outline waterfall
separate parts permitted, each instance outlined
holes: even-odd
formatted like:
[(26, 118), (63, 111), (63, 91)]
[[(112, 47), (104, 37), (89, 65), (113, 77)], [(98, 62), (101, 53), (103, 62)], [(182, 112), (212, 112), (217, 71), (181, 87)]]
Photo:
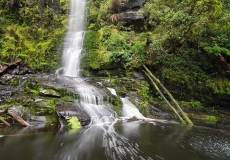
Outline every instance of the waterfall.
[(84, 80), (80, 75), (80, 65), (81, 55), (83, 47), (83, 43), (85, 30), (85, 16), (86, 0), (71, 0), (70, 7), (70, 16), (68, 24), (68, 30), (64, 42), (64, 47), (62, 60), (63, 66), (63, 73), (64, 79), (74, 85), (76, 91), (79, 95), (80, 101), (79, 105), (88, 113), (92, 120), (93, 124), (110, 121), (114, 121), (115, 112), (109, 104), (104, 104), (103, 99), (104, 95), (97, 90), (97, 88), (91, 85), (84, 81)]
[[(107, 159), (149, 159), (151, 158), (146, 158), (140, 157), (141, 152), (139, 149), (137, 144), (133, 143), (123, 136), (119, 134), (115, 131), (114, 125), (117, 121), (116, 117), (116, 113), (108, 103), (106, 105), (103, 100), (103, 98), (108, 96), (107, 94), (98, 90), (98, 88), (86, 82), (80, 75), (80, 65), (81, 53), (83, 48), (83, 44), (85, 19), (85, 13), (86, 1), (82, 0), (71, 0), (70, 17), (68, 25), (68, 31), (64, 42), (63, 61), (63, 77), (62, 75), (64, 81), (73, 85), (80, 98), (79, 106), (86, 111), (89, 115), (92, 121), (91, 125), (71, 147), (64, 149), (64, 153), (61, 154), (61, 159), (82, 159), (82, 157), (87, 150), (86, 146), (92, 146), (94, 140), (102, 138), (102, 148), (104, 151)], [(112, 94), (116, 95), (115, 89), (108, 88), (112, 93)], [(59, 74), (60, 69), (55, 72)], [(73, 151), (76, 154), (72, 154)]]
[(80, 71), (80, 62), (81, 54), (83, 46), (83, 41), (85, 30), (84, 32), (85, 26), (85, 13), (86, 1), (82, 0), (71, 0), (70, 9), (70, 17), (68, 23), (68, 32), (67, 32), (64, 44), (63, 62), (64, 74), (66, 76), (75, 77), (79, 77)]

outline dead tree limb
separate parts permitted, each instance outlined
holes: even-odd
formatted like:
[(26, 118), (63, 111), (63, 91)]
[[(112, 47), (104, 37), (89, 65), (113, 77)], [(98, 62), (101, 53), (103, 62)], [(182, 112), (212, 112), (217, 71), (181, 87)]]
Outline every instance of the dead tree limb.
[(161, 96), (165, 101), (172, 111), (174, 112), (181, 122), (181, 123), (186, 124), (182, 117), (178, 114), (177, 110), (173, 107), (163, 94), (160, 90), (156, 84), (148, 74), (143, 70), (142, 70), (150, 80), (154, 86), (157, 91), (158, 91)]
[(8, 115), (12, 117), (12, 118), (16, 120), (21, 124), (25, 126), (30, 126), (30, 124), (24, 120), (24, 119), (19, 116), (17, 112), (10, 110), (8, 110), (7, 113)]
[(177, 102), (171, 94), (164, 86), (160, 81), (160, 80), (156, 78), (148, 68), (144, 65), (145, 66), (143, 66), (148, 73), (161, 87), (168, 95), (171, 100), (173, 101), (176, 106), (180, 111), (185, 120), (188, 124), (193, 125), (192, 121), (191, 121), (181, 108)]
[(1, 123), (2, 122), (7, 126), (12, 126), (7, 122), (1, 117), (0, 118)]

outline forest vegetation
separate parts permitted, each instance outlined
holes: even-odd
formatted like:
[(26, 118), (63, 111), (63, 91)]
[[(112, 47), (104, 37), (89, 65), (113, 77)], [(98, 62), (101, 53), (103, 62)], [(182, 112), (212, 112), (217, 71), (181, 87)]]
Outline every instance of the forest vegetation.
[(148, 66), (173, 93), (179, 100), (194, 101), (200, 101), (205, 103), (209, 106), (220, 106), (229, 107), (230, 81), (230, 13), (230, 1), (221, 0), (147, 0), (143, 7), (140, 8), (139, 13), (144, 15), (143, 23), (134, 24), (130, 25), (119, 20), (122, 15), (122, 2), (118, 0), (101, 0), (95, 1), (89, 0), (87, 33), (85, 39), (85, 48), (88, 53), (86, 57), (92, 69), (97, 71), (106, 70), (111, 70), (122, 66), (126, 71), (131, 70), (138, 70), (144, 65)]
[[(126, 23), (120, 19), (125, 14), (121, 5), (129, 1), (113, 0), (88, 0), (87, 5), (87, 10), (86, 31), (84, 42), (85, 55), (82, 62), (82, 67), (89, 70), (93, 76), (104, 76), (113, 77), (115, 72), (118, 77), (128, 76), (130, 72), (142, 70), (144, 64), (159, 78), (178, 100), (183, 101), (188, 101), (195, 105), (201, 103), (210, 107), (229, 107), (230, 83), (230, 1), (224, 0), (147, 0), (139, 10), (138, 13), (144, 17), (143, 20), (137, 23)], [(21, 60), (23, 64), (27, 64), (33, 69), (41, 73), (53, 73), (60, 65), (64, 38), (67, 27), (69, 0), (0, 0), (0, 63), (8, 63), (17, 59)], [(148, 85), (141, 84), (142, 88), (149, 89)], [(159, 95), (154, 92), (153, 97), (160, 99)], [(150, 99), (145, 93), (143, 97)]]
[(68, 18), (68, 12), (69, 0), (56, 0), (52, 1), (40, 0), (36, 1), (32, 0), (0, 0), (0, 63), (8, 63), (13, 61), (17, 59), (21, 59), (22, 63), (27, 64), (33, 69), (40, 72), (48, 72), (53, 71), (60, 66), (61, 47), (66, 29), (67, 22)]

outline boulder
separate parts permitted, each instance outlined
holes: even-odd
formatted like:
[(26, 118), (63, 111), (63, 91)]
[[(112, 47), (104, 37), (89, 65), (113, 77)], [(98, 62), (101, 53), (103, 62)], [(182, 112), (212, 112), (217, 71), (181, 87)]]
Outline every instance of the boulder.
[(144, 18), (143, 14), (139, 13), (137, 12), (139, 11), (128, 11), (126, 12), (125, 12), (121, 18), (122, 19), (126, 21), (131, 21), (129, 20), (134, 21), (139, 20), (143, 20)]
[(146, 1), (144, 0), (129, 0), (125, 2), (124, 0), (121, 2), (122, 9), (121, 7), (122, 12), (123, 11), (132, 10), (139, 10), (141, 6), (143, 6), (144, 5)]
[(56, 104), (56, 111), (59, 117), (62, 117), (66, 119), (70, 117), (77, 117), (79, 120), (82, 126), (84, 126), (89, 125), (91, 121), (89, 115), (81, 108), (76, 104), (69, 104), (62, 102)]

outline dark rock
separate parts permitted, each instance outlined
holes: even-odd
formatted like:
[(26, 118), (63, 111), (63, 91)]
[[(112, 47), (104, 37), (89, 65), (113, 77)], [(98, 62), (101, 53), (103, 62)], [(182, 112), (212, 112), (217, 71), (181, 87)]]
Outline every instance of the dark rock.
[(13, 67), (18, 66), (21, 62), (21, 60), (15, 60), (15, 61), (8, 63), (8, 67)]
[(60, 5), (60, 0), (51, 0), (53, 1), (49, 0), (48, 1), (48, 5), (51, 9), (52, 7), (52, 9), (57, 15), (59, 13)]
[(144, 18), (143, 14), (142, 14), (137, 11), (127, 11), (129, 12), (125, 12), (121, 18), (121, 20), (126, 21), (132, 21), (143, 20)]
[(21, 64), (21, 60), (16, 60), (7, 64), (0, 64), (0, 76), (9, 73), (7, 74), (16, 75), (31, 74), (37, 73), (28, 67), (30, 66), (23, 64)]
[(76, 104), (69, 104), (65, 103), (61, 102), (63, 103), (57, 103), (56, 106), (56, 111), (59, 117), (63, 117), (65, 118), (74, 116), (78, 118), (82, 126), (84, 126), (89, 125), (91, 121), (89, 115), (81, 108)]
[(141, 73), (142, 72), (133, 72), (133, 76), (136, 78), (141, 80), (145, 78), (144, 77)]
[(144, 5), (146, 1), (144, 0), (130, 0), (126, 2), (124, 0), (121, 2), (122, 10), (121, 8), (122, 11), (131, 10), (136, 10), (140, 9), (140, 7)]

